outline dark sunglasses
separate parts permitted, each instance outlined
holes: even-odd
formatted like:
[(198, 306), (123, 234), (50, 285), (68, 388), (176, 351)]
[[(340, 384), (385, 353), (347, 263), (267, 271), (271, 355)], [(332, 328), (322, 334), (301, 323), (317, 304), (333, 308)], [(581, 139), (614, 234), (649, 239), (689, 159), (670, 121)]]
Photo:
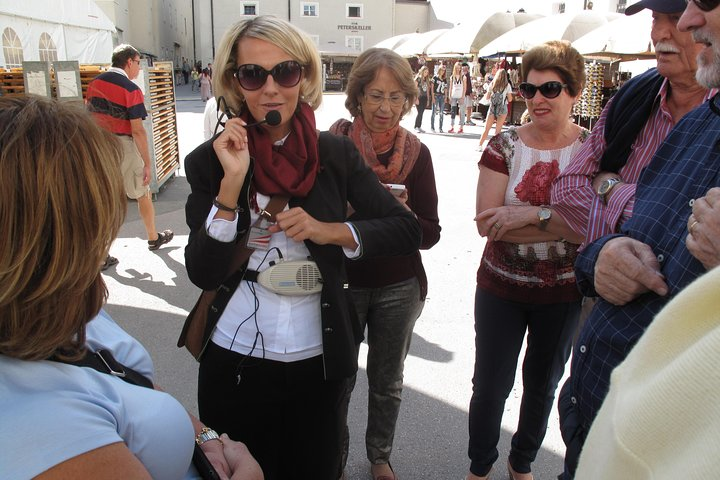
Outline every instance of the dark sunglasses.
[(562, 91), (563, 87), (567, 89), (568, 85), (557, 81), (549, 81), (537, 86), (530, 83), (524, 82), (519, 85), (518, 90), (521, 96), (526, 99), (533, 99), (538, 90), (546, 99), (552, 99), (558, 97)]
[(716, 8), (720, 4), (720, 0), (686, 0), (686, 4), (692, 1), (699, 9), (707, 12), (712, 10)]
[(282, 87), (288, 88), (296, 86), (300, 81), (302, 74), (303, 68), (298, 62), (290, 60), (282, 62), (274, 66), (270, 71), (258, 65), (252, 64), (245, 64), (238, 67), (235, 75), (241, 87), (247, 90), (259, 90), (265, 83), (270, 74), (276, 83)]

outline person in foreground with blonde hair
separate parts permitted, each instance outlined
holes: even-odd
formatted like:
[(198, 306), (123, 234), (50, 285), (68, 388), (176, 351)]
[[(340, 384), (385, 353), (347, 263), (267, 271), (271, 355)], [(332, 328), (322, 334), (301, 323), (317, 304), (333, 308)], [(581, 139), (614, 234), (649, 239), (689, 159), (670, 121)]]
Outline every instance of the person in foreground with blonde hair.
[[(350, 139), (316, 131), (314, 111), (322, 100), (320, 55), (310, 37), (286, 21), (270, 16), (260, 16), (234, 24), (224, 35), (214, 61), (213, 90), (223, 111), (231, 117), (222, 133), (189, 154), (184, 163), (191, 190), (185, 209), (190, 232), (185, 258), (190, 280), (204, 290), (217, 290), (199, 369), (198, 393), (200, 417), (207, 424), (245, 442), (269, 480), (294, 478), (332, 480), (340, 478), (340, 456), (345, 415), (342, 403), (348, 378), (357, 372), (356, 348), (362, 336), (348, 289), (344, 258), (413, 254), (421, 243), (421, 230), (414, 216), (390, 194), (366, 165)], [(271, 267), (290, 261), (302, 262), (308, 270), (319, 271), (322, 281), (317, 288), (291, 296), (261, 280)], [(229, 269), (235, 251), (246, 244), (254, 250), (237, 272)], [(271, 200), (290, 198), (285, 208), (273, 217), (266, 212)], [(346, 222), (349, 202), (361, 219)]]
[[(124, 220), (126, 201), (120, 169), (122, 147), (115, 137), (95, 124), (89, 113), (81, 106), (34, 97), (6, 98), (0, 98), (0, 229), (5, 239), (0, 244), (0, 372), (0, 477), (16, 479), (118, 478), (157, 479), (200, 478), (191, 463), (196, 439), (222, 479), (262, 480), (263, 474), (244, 446), (224, 436), (210, 440), (210, 431), (169, 395), (152, 388), (153, 363), (145, 349), (101, 310), (108, 294), (99, 267)], [(140, 379), (143, 383), (129, 383), (110, 370)], [(104, 368), (91, 367), (104, 361)]]

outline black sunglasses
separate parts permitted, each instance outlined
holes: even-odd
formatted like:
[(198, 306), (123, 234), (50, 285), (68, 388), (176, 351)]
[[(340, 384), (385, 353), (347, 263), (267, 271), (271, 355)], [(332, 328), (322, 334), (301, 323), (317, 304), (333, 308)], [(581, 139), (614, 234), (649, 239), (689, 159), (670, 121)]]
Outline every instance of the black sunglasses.
[(288, 88), (296, 86), (300, 81), (302, 75), (303, 67), (296, 61), (291, 60), (282, 62), (274, 66), (270, 71), (258, 65), (254, 64), (245, 64), (238, 67), (235, 75), (241, 87), (251, 91), (260, 89), (265, 83), (270, 74), (276, 83), (282, 87)]
[(556, 81), (549, 81), (537, 86), (530, 83), (524, 82), (519, 85), (518, 89), (521, 96), (526, 99), (533, 99), (538, 90), (546, 99), (552, 99), (558, 97), (562, 91), (563, 88), (568, 88), (567, 84)]
[(712, 10), (716, 8), (720, 4), (720, 0), (686, 0), (686, 4), (692, 1), (699, 9), (707, 12)]

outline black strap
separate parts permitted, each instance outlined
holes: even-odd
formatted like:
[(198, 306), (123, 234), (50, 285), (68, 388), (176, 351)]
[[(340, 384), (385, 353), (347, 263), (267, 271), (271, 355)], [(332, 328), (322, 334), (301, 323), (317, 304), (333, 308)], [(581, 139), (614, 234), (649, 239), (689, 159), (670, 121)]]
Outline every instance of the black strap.
[(626, 163), (632, 150), (632, 146), (643, 127), (656, 107), (656, 98), (664, 79), (654, 68), (629, 80), (613, 97), (606, 119), (604, 134), (607, 146), (600, 161), (601, 171), (613, 172), (617, 173)]
[(72, 365), (91, 368), (102, 373), (110, 374), (128, 383), (138, 386), (149, 388), (154, 388), (152, 381), (148, 378), (135, 370), (122, 364), (116, 360), (110, 351), (103, 349), (93, 352), (87, 349), (84, 357), (78, 360), (72, 361), (57, 358), (56, 356), (50, 357), (49, 360)]

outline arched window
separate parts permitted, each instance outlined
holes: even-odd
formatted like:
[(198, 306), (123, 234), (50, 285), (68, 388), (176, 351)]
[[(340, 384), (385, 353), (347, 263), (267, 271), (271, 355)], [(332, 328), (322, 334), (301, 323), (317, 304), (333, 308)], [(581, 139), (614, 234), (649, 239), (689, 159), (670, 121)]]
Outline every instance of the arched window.
[(50, 62), (57, 61), (57, 49), (51, 36), (47, 33), (43, 32), (40, 37), (39, 44), (39, 55), (40, 61), (45, 61)]
[(5, 59), (6, 67), (10, 68), (13, 67), (21, 67), (23, 59), (23, 52), (20, 40), (15, 31), (12, 28), (8, 27), (3, 30), (2, 40), (3, 50)]

